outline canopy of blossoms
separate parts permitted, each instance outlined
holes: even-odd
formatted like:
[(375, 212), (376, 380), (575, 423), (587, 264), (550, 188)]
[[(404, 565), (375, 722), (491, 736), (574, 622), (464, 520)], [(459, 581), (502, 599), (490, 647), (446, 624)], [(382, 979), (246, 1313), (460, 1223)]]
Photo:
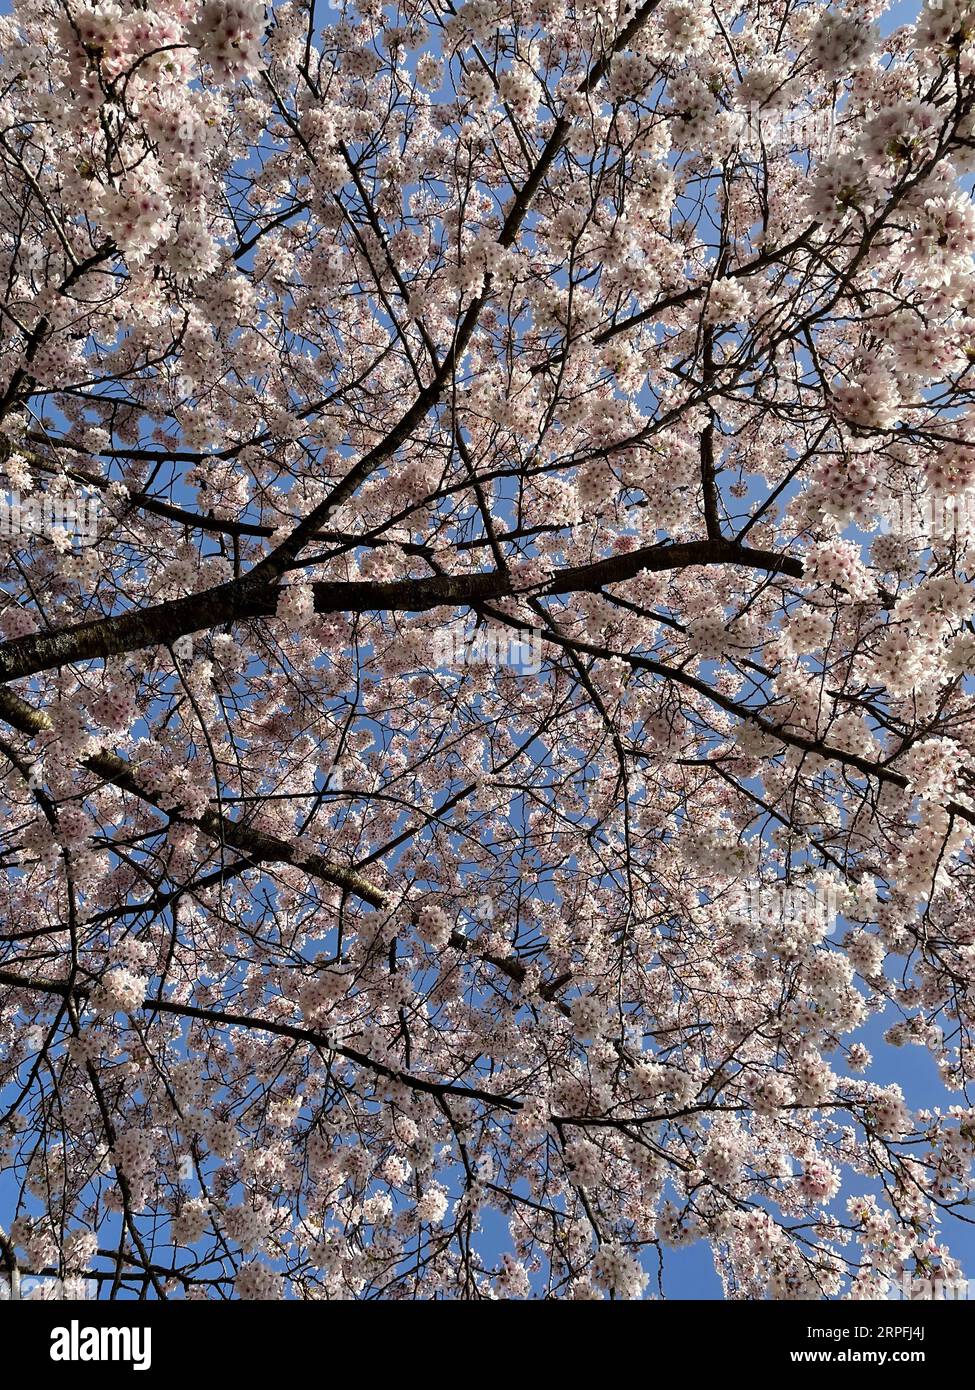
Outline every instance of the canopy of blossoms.
[[(18, 0), (0, 35), (0, 1270), (162, 1298), (647, 1298), (666, 1293), (671, 1248), (705, 1241), (729, 1298), (882, 1298), (902, 1278), (957, 1278), (948, 1234), (970, 1198), (975, 1147), (975, 879), (975, 394), (975, 0), (938, 0), (893, 32), (879, 0), (468, 0), (300, 0), (266, 7), (258, 0)], [(924, 1095), (890, 1081), (912, 1044)]]

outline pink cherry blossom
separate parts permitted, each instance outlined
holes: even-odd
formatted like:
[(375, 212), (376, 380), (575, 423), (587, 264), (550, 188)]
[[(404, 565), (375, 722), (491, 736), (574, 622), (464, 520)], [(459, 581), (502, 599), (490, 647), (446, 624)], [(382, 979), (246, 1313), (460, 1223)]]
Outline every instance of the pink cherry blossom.
[(0, 22), (0, 805), (0, 1268), (103, 1279), (115, 1294), (218, 1299), (645, 1299), (667, 1290), (674, 1250), (703, 1242), (729, 1299), (876, 1298), (905, 1278), (956, 1278), (954, 1213), (975, 1197), (975, 939), (971, 852), (975, 817), (975, 404), (974, 1), (924, 0), (913, 24), (881, 27), (875, 0), (745, 0), (737, 6), (677, 0), (310, 6), (297, 0), (18, 0)]

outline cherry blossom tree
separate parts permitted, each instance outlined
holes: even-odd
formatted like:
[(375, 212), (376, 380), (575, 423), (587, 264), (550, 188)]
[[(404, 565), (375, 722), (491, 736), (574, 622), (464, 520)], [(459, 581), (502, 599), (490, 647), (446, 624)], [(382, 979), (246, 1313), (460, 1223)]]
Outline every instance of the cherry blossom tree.
[[(0, 1262), (15, 1293), (25, 1275), (93, 1281), (102, 1296), (331, 1299), (650, 1298), (666, 1292), (669, 1249), (704, 1240), (729, 1298), (883, 1298), (900, 1279), (958, 1277), (945, 1232), (971, 1199), (975, 1064), (975, 592), (975, 213), (964, 180), (975, 164), (975, 0), (929, 1), (912, 25), (888, 32), (880, 0), (468, 0), (288, 0), (20, 0), (0, 25), (0, 566), (0, 1168)], [(888, 1083), (906, 1044), (929, 1051), (927, 1098)]]

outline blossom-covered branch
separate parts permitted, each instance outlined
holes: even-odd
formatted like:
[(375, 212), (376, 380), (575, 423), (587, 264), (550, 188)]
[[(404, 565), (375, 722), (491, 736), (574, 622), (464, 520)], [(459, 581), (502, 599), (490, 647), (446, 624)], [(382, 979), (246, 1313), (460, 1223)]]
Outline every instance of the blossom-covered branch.
[[(975, 882), (975, 375), (975, 3), (932, 0), (896, 29), (879, 1), (399, 0), (281, 0), (18, 0), (0, 30), (0, 1274), (17, 1294), (26, 1275), (152, 1298), (628, 1298), (669, 1291), (667, 1249), (703, 1240), (729, 1298), (870, 1298), (961, 1275), (951, 1236), (971, 1203), (975, 1128)], [(903, 1045), (924, 1049), (921, 1083), (892, 1082)]]

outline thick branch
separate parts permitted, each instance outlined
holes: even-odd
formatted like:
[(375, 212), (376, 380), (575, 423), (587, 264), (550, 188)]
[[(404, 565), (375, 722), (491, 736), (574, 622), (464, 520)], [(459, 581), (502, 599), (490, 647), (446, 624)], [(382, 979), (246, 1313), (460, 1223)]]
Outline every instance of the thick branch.
[[(57, 631), (18, 638), (0, 646), (0, 681), (7, 682), (80, 661), (107, 658), (162, 644), (233, 621), (275, 614), (280, 590), (276, 584), (256, 585), (249, 577), (216, 586), (206, 591), (132, 612), (76, 624)], [(491, 571), (382, 582), (360, 581), (319, 581), (314, 584), (315, 606), (318, 613), (417, 612), (440, 607), (468, 606), (512, 596), (517, 590), (506, 573)], [(604, 585), (626, 581), (645, 571), (656, 572), (700, 564), (731, 564), (800, 578), (804, 569), (800, 558), (767, 550), (746, 548), (718, 539), (648, 547), (557, 572), (536, 594), (543, 597), (582, 591), (594, 592)]]

